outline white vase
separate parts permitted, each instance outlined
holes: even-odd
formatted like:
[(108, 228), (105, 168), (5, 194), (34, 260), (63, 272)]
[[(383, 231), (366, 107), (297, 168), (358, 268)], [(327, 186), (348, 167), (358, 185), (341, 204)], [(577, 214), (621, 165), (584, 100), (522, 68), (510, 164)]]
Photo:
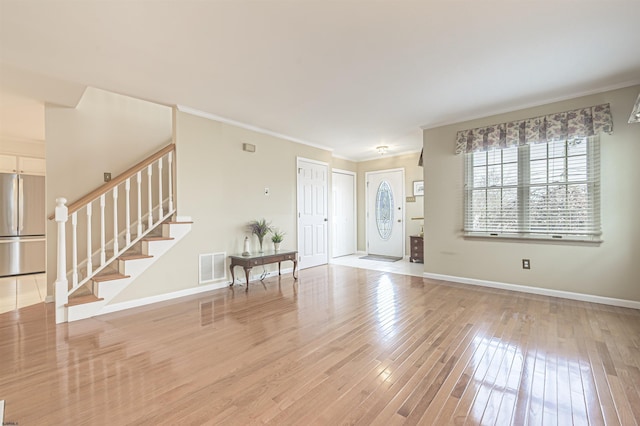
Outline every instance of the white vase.
[(274, 250), (277, 251), (280, 249), (280, 243), (274, 243)]

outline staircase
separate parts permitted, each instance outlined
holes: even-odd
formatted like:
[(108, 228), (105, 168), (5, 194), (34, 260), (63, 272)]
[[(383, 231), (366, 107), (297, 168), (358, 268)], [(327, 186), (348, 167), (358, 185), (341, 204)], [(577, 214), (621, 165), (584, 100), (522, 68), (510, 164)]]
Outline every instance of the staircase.
[[(57, 245), (57, 277), (55, 285), (56, 323), (73, 321), (99, 315), (108, 303), (186, 235), (192, 229), (190, 218), (171, 219), (177, 214), (174, 207), (173, 162), (174, 145), (169, 145), (67, 207), (65, 198), (58, 198), (54, 216), (58, 226)], [(119, 194), (124, 194), (124, 203), (118, 202)], [(66, 226), (67, 222), (72, 223), (69, 230)], [(70, 266), (67, 262), (67, 256), (71, 258)], [(166, 161), (169, 167), (162, 167)], [(94, 215), (94, 210), (100, 213)]]
[(68, 301), (65, 305), (66, 309), (66, 320), (70, 322), (95, 316), (101, 314), (102, 308), (158, 260), (190, 231), (192, 222), (188, 221), (166, 221), (160, 225), (161, 231), (159, 235), (153, 233), (143, 239), (120, 256), (110, 265), (101, 272), (92, 277), (88, 286), (84, 286), (69, 296)]

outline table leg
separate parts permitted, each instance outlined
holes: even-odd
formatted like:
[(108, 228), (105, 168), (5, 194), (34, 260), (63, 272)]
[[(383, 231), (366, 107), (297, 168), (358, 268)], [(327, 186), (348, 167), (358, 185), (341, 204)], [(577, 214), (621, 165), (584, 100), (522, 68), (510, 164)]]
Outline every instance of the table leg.
[(281, 275), (281, 262), (278, 262), (278, 275)]
[(232, 287), (235, 283), (235, 279), (234, 270), (235, 264), (231, 263), (230, 266), (230, 270), (232, 278), (232, 283), (231, 281), (230, 287)]
[(251, 268), (249, 268), (245, 267), (244, 270), (245, 270), (246, 282), (246, 290), (248, 293), (249, 285), (249, 277)]
[(293, 277), (296, 281), (297, 279), (296, 272), (297, 266), (297, 262), (298, 264), (297, 260), (294, 259), (293, 262)]

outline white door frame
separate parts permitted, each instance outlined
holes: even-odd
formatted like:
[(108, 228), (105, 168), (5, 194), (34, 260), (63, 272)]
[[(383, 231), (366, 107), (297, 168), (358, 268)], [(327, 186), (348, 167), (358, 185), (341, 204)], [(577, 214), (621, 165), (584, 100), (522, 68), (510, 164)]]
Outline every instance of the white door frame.
[(299, 263), (298, 268), (303, 269), (308, 266), (302, 264), (301, 259), (301, 255), (302, 251), (300, 245), (301, 228), (300, 225), (300, 212), (301, 212), (299, 192), (300, 188), (300, 175), (299, 170), (301, 161), (313, 164), (324, 166), (327, 172), (326, 190), (324, 193), (325, 216), (326, 220), (324, 240), (324, 251), (326, 255), (326, 260), (323, 264), (328, 264), (329, 260), (329, 253), (328, 230), (330, 226), (329, 217), (328, 192), (330, 185), (329, 163), (298, 156), (296, 158), (296, 224), (296, 234)]
[(395, 169), (373, 170), (365, 173), (365, 248), (366, 253), (369, 254), (369, 216), (371, 212), (369, 212), (369, 198), (368, 189), (369, 175), (374, 173), (395, 172), (400, 171), (402, 175), (401, 201), (402, 209), (402, 242), (403, 240), (402, 249), (402, 257), (404, 258), (406, 254), (406, 231), (405, 227), (406, 217), (406, 209), (405, 188), (406, 184), (405, 179), (405, 168), (393, 168)]
[[(354, 233), (353, 237), (354, 241), (354, 253), (357, 253), (357, 229), (358, 225), (357, 220), (357, 173), (352, 171), (341, 169), (333, 168), (331, 171), (332, 174), (337, 173), (349, 175), (353, 176), (353, 192), (354, 196), (353, 205)], [(333, 247), (333, 241), (335, 237), (331, 231), (330, 233), (330, 238), (332, 250), (331, 253), (331, 257), (334, 258)], [(331, 223), (334, 223), (334, 219), (335, 218), (331, 217)], [(333, 189), (333, 178), (331, 184)], [(332, 207), (332, 213), (333, 211), (333, 205)]]

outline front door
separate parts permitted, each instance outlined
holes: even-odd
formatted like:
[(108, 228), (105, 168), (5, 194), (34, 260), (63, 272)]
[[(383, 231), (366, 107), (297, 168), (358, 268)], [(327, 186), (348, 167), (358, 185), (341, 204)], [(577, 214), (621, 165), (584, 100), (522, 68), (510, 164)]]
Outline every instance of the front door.
[(297, 191), (298, 221), (298, 236), (299, 270), (328, 263), (328, 243), (327, 239), (328, 221), (328, 164), (316, 161), (298, 158), (297, 165)]
[(367, 222), (367, 252), (371, 255), (380, 255), (396, 257), (404, 257), (404, 169), (393, 169), (366, 173), (366, 180), (367, 210), (366, 214)]

